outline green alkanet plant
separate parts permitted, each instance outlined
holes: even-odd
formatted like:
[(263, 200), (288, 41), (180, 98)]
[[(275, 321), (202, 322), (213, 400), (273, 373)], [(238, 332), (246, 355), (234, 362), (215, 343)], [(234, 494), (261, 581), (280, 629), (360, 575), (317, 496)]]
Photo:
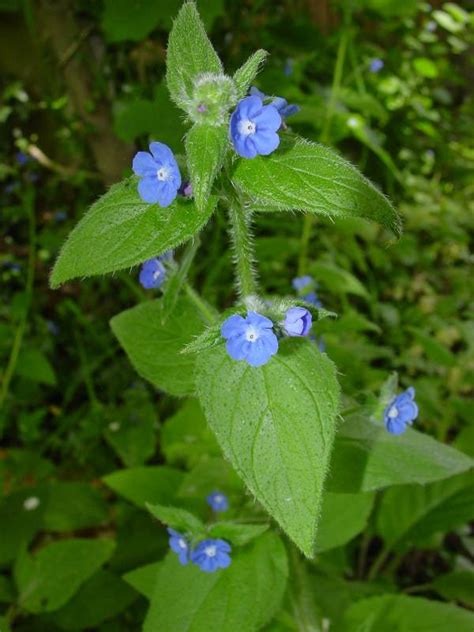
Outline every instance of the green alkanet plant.
[[(169, 581), (187, 587), (206, 580), (206, 573), (197, 574), (196, 565), (212, 574), (229, 573), (228, 589), (256, 581), (258, 567), (272, 588), (255, 606), (256, 615), (250, 627), (236, 613), (237, 628), (226, 620), (220, 629), (256, 630), (268, 621), (281, 601), (288, 572), (287, 554), (278, 530), (283, 532), (306, 557), (311, 558), (325, 545), (318, 539), (318, 524), (325, 502), (331, 502), (331, 492), (362, 492), (370, 512), (373, 490), (390, 484), (425, 483), (465, 470), (469, 465), (435, 442), (409, 428), (402, 436), (392, 436), (394, 423), (400, 433), (417, 416), (411, 396), (384, 395), (379, 420), (354, 418), (339, 429), (337, 459), (332, 457), (341, 405), (337, 368), (309, 334), (317, 321), (331, 314), (323, 309), (308, 275), (293, 280), (298, 296), (264, 298), (257, 281), (251, 223), (262, 213), (298, 212), (335, 218), (356, 218), (377, 222), (399, 237), (401, 230), (400, 218), (389, 200), (352, 165), (328, 147), (294, 136), (282, 119), (295, 111), (281, 98), (271, 101), (261, 93), (248, 93), (268, 53), (260, 49), (231, 77), (225, 74), (220, 60), (208, 38), (193, 2), (184, 3), (169, 37), (166, 81), (172, 100), (183, 110), (189, 126), (185, 139), (185, 162), (156, 138), (147, 152), (138, 152), (133, 162), (134, 175), (113, 186), (91, 208), (68, 237), (51, 274), (52, 288), (72, 279), (142, 266), (141, 281), (144, 287), (161, 287), (163, 298), (143, 302), (111, 319), (112, 329), (140, 375), (169, 395), (197, 397), (222, 451), (252, 495), (278, 524), (277, 532), (266, 532), (269, 525), (234, 521), (205, 524), (182, 508), (148, 507), (153, 515), (170, 528), (170, 546), (177, 556), (167, 557), (157, 580), (156, 593), (144, 627), (145, 632), (160, 629), (166, 608), (163, 600)], [(186, 276), (199, 243), (198, 235), (217, 210), (227, 214), (235, 265), (236, 305), (220, 314), (187, 283)], [(163, 255), (189, 241), (178, 265), (163, 266)], [(374, 467), (346, 474), (344, 467), (361, 468), (374, 448)], [(382, 415), (389, 402), (385, 417), (390, 433), (383, 428)], [(214, 495), (210, 507), (221, 510)], [(329, 492), (326, 479), (332, 458)], [(294, 565), (296, 549), (288, 543)], [(177, 166), (186, 163), (187, 175)]]

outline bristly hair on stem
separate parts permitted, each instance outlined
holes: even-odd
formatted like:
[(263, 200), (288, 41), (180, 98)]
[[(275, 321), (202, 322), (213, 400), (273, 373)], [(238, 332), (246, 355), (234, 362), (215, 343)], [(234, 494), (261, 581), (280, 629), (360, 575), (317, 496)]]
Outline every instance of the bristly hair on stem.
[(252, 216), (252, 211), (244, 205), (239, 197), (233, 196), (229, 203), (229, 214), (230, 226), (229, 230), (231, 238), (233, 250), (233, 260), (235, 268), (235, 275), (237, 290), (240, 298), (244, 301), (249, 297), (254, 296), (257, 292), (257, 286), (255, 265), (254, 242), (251, 228)]

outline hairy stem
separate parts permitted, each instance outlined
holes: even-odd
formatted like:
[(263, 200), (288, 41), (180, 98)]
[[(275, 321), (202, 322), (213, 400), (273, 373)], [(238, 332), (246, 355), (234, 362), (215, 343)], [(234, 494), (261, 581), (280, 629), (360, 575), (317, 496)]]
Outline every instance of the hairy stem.
[(299, 632), (321, 632), (320, 618), (314, 604), (314, 595), (312, 593), (306, 567), (304, 561), (296, 548), (293, 544), (289, 544), (289, 557), (291, 574), (293, 581), (289, 593), (292, 610), (296, 625)]
[(251, 230), (251, 212), (244, 207), (239, 199), (233, 198), (230, 203), (229, 208), (230, 231), (233, 247), (236, 281), (239, 294), (242, 299), (255, 295), (257, 291), (256, 277), (254, 267), (254, 248)]
[(9, 386), (15, 371), (26, 328), (33, 292), (36, 254), (36, 219), (33, 201), (34, 197), (33, 189), (28, 189), (24, 197), (24, 205), (28, 213), (29, 225), (29, 247), (27, 277), (25, 290), (26, 298), (26, 303), (20, 318), (15, 334), (14, 339), (7, 366), (5, 370), (0, 388), (0, 410), (8, 396)]

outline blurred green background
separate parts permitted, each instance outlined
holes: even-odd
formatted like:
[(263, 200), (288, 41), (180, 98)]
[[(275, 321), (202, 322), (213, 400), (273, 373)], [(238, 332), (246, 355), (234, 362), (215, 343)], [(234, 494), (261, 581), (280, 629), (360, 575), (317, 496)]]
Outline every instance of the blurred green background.
[[(317, 280), (323, 306), (340, 314), (338, 320), (319, 325), (329, 355), (338, 365), (344, 394), (359, 403), (373, 396), (392, 370), (398, 371), (401, 387), (415, 386), (420, 413), (416, 426), (474, 456), (474, 425), (472, 403), (474, 330), (472, 304), (473, 164), (473, 16), (466, 4), (401, 0), (241, 0), (203, 0), (197, 3), (215, 46), (230, 74), (257, 48), (265, 48), (272, 54), (256, 85), (267, 94), (283, 96), (302, 110), (288, 121), (294, 132), (337, 148), (394, 200), (403, 217), (405, 235), (395, 244), (381, 227), (358, 222), (317, 220), (310, 244), (308, 272)], [(120, 467), (161, 461), (156, 446), (163, 436), (159, 421), (176, 411), (176, 400), (162, 396), (137, 378), (107, 323), (115, 313), (150, 297), (137, 283), (137, 270), (70, 283), (53, 292), (48, 288), (48, 273), (64, 239), (86, 209), (108, 186), (128, 173), (132, 155), (153, 139), (168, 143), (176, 153), (182, 153), (185, 125), (168, 97), (164, 81), (167, 35), (181, 0), (57, 0), (0, 0), (0, 194), (1, 198), (0, 273), (0, 437), (0, 480), (6, 494), (16, 493), (19, 504), (29, 496), (28, 487), (53, 479), (74, 481), (92, 504), (99, 477)], [(291, 281), (298, 273), (302, 225), (300, 216), (258, 216), (256, 245), (262, 286), (267, 293), (291, 294)], [(217, 215), (205, 231), (189, 278), (209, 302), (224, 308), (234, 300), (231, 259), (224, 217)], [(117, 614), (117, 627), (100, 627), (100, 631), (136, 629), (131, 596), (124, 596), (126, 614)], [(100, 519), (104, 530), (145, 519), (119, 507), (112, 522)], [(18, 630), (56, 630), (52, 622), (28, 621)], [(150, 539), (150, 551), (136, 554), (148, 560), (163, 550), (164, 542)], [(115, 569), (127, 570), (126, 552), (115, 552)], [(59, 519), (52, 529), (68, 529), (68, 518)], [(12, 560), (0, 548), (0, 566)], [(98, 523), (87, 519), (81, 530)], [(101, 500), (94, 511), (107, 511)]]

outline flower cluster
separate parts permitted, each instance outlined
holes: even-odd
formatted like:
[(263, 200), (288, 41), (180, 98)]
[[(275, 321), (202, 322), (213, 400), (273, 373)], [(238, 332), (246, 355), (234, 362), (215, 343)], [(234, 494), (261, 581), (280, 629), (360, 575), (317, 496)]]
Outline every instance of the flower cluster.
[(402, 434), (406, 429), (407, 425), (411, 425), (418, 415), (418, 406), (414, 400), (415, 396), (415, 389), (410, 386), (407, 390), (393, 398), (391, 402), (386, 406), (384, 413), (384, 421), (387, 431), (395, 435)]
[[(245, 317), (235, 314), (226, 319), (221, 328), (221, 335), (226, 341), (226, 349), (231, 358), (238, 361), (245, 360), (250, 366), (258, 367), (267, 363), (278, 350), (278, 338), (274, 331), (274, 324), (269, 318), (250, 310)], [(279, 328), (282, 333), (291, 337), (308, 336), (312, 323), (312, 316), (307, 309), (300, 307), (291, 307), (286, 312), (283, 322), (279, 323)]]
[(313, 305), (318, 308), (322, 308), (322, 303), (318, 297), (316, 293), (315, 289), (317, 285), (313, 278), (307, 274), (303, 276), (294, 278), (292, 282), (293, 287), (297, 292), (299, 297), (303, 299), (304, 301)]
[[(168, 527), (169, 541), (170, 548), (178, 557), (180, 564), (186, 565), (190, 562), (196, 565), (205, 572), (214, 572), (220, 568), (227, 568), (231, 563), (231, 547), (229, 543), (224, 540), (208, 538), (200, 542), (193, 547), (189, 540), (182, 534)], [(228, 498), (221, 492), (214, 492), (207, 497), (207, 501), (215, 511), (225, 511), (228, 507)]]

